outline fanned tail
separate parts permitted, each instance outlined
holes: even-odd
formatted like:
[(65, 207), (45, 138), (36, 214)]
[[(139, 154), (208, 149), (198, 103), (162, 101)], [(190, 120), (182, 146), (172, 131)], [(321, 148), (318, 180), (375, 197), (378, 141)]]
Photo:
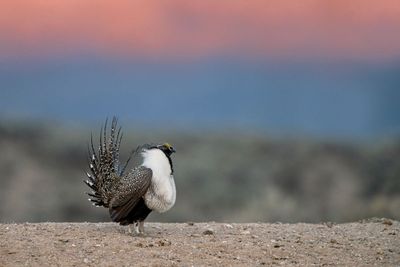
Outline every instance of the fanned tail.
[(122, 175), (126, 165), (121, 170), (119, 159), (119, 152), (122, 136), (121, 127), (117, 128), (117, 119), (114, 115), (111, 125), (111, 130), (109, 138), (107, 138), (107, 120), (100, 130), (99, 145), (97, 152), (94, 147), (93, 140), (93, 135), (91, 135), (90, 144), (88, 147), (90, 173), (87, 173), (88, 179), (83, 181), (91, 188), (92, 192), (87, 194), (90, 196), (89, 200), (96, 206), (101, 206), (108, 207), (109, 201), (112, 197), (111, 194), (113, 187), (115, 187), (119, 179)]

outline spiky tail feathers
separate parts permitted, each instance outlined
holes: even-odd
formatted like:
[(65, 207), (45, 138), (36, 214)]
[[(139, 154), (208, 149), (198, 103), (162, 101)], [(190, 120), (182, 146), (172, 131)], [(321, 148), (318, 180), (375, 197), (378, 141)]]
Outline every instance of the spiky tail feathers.
[(113, 194), (113, 189), (117, 187), (120, 178), (123, 174), (133, 153), (132, 152), (123, 168), (120, 167), (119, 156), (119, 152), (122, 136), (121, 127), (117, 127), (117, 117), (112, 118), (110, 137), (107, 136), (107, 119), (101, 129), (99, 140), (99, 146), (96, 153), (93, 142), (93, 135), (91, 135), (90, 143), (88, 147), (89, 164), (90, 172), (87, 172), (87, 180), (83, 181), (91, 188), (92, 192), (86, 194), (90, 196), (89, 201), (93, 202), (93, 205), (108, 207), (109, 202)]

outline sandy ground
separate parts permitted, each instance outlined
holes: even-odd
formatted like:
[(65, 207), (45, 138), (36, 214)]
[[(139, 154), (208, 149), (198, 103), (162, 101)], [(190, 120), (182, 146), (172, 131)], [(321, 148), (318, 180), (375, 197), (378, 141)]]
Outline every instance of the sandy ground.
[(145, 236), (130, 235), (127, 228), (111, 223), (44, 223), (0, 224), (0, 266), (174, 266), (258, 266), (262, 265), (303, 266), (400, 266), (400, 222), (384, 219), (373, 219), (354, 223), (338, 224), (327, 223), (323, 224), (276, 224), (254, 223), (247, 224), (209, 223), (147, 223)]

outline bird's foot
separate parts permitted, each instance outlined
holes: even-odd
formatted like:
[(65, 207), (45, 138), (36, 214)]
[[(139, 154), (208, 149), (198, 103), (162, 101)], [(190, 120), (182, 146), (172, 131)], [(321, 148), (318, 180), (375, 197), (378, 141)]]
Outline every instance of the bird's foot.
[(132, 227), (132, 226), (130, 223), (128, 226), (128, 234), (134, 236), (139, 234), (139, 232), (136, 222), (133, 226), (133, 230)]
[(145, 235), (144, 226), (144, 222), (137, 222), (133, 224), (133, 231), (132, 229), (132, 225), (128, 225), (128, 231), (129, 235), (136, 236), (143, 236)]
[(129, 235), (132, 235), (132, 232), (131, 225), (128, 225), (128, 231)]
[(138, 226), (139, 234), (144, 235), (145, 234), (144, 225), (144, 221), (140, 221)]

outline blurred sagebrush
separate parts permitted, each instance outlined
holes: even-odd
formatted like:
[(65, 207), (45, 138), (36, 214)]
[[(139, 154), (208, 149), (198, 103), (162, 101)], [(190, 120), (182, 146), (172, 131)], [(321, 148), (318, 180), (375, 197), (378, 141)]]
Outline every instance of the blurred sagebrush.
[[(377, 143), (326, 142), (303, 139), (280, 139), (258, 135), (234, 133), (153, 133), (149, 135), (126, 128), (122, 145), (122, 158), (139, 144), (146, 142), (172, 142), (178, 151), (175, 157), (175, 174), (178, 193), (176, 206), (169, 213), (159, 217), (153, 213), (150, 220), (175, 221), (226, 221), (247, 222), (251, 221), (316, 222), (328, 220), (340, 222), (375, 216), (400, 219), (400, 139), (383, 140)], [(91, 207), (84, 194), (87, 189), (82, 182), (87, 169), (86, 146), (92, 129), (45, 123), (30, 123), (14, 121), (1, 121), (0, 126), (0, 174), (0, 222), (45, 221), (108, 221), (108, 210)]]

